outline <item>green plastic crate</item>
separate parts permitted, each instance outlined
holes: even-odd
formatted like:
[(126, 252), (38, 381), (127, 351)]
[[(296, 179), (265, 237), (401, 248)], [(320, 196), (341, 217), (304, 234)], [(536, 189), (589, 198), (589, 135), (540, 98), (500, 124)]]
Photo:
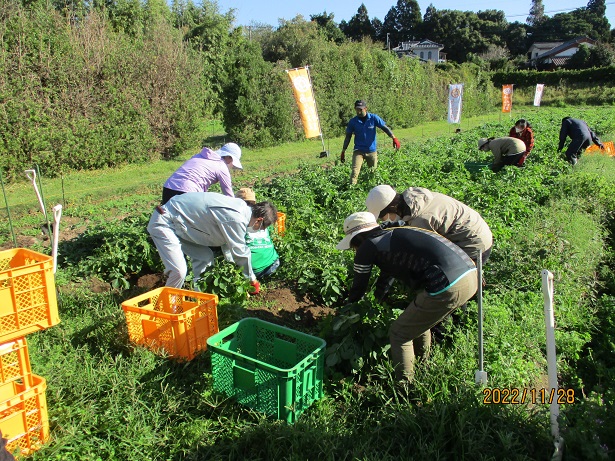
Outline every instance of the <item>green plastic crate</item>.
[(466, 169), (470, 172), (475, 173), (480, 171), (487, 170), (491, 168), (491, 163), (479, 162), (465, 162), (464, 165)]
[(324, 350), (327, 342), (319, 338), (255, 318), (245, 318), (207, 339), (207, 343), (211, 354), (214, 389), (236, 399), (239, 403), (289, 423), (294, 423), (301, 414), (315, 401), (323, 396)]

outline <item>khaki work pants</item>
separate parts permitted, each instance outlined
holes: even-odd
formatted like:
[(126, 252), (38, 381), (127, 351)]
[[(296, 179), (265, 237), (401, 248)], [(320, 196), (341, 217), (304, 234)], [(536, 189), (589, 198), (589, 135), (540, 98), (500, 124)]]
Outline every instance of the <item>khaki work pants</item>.
[(409, 304), (405, 311), (392, 323), (389, 332), (391, 348), (391, 358), (396, 371), (396, 378), (401, 379), (405, 378), (413, 380), (415, 356), (420, 357), (426, 356), (431, 344), (431, 334), (430, 329), (444, 319), (456, 309), (466, 303), (476, 292), (478, 288), (477, 274), (475, 270), (468, 273), (448, 290), (440, 294), (433, 296), (424, 291), (418, 294), (415, 300)]
[(365, 161), (369, 167), (376, 168), (377, 166), (377, 151), (372, 152), (368, 153), (357, 150), (353, 151), (351, 174), (350, 181), (353, 185), (357, 183), (358, 178), (363, 162)]

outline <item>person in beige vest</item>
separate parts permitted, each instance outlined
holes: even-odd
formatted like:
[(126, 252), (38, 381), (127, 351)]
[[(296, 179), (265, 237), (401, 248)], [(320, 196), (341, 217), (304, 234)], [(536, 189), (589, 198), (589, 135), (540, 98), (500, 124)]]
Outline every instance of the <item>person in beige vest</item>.
[(366, 201), (367, 210), (378, 219), (385, 221), (397, 221), (402, 220), (408, 225), (434, 231), (451, 241), (461, 248), (476, 263), (478, 252), (482, 254), (481, 260), (484, 264), (489, 257), (493, 243), (491, 230), (479, 213), (463, 203), (449, 196), (420, 187), (410, 187), (402, 193), (398, 193), (389, 185), (379, 185), (369, 191)]
[(506, 165), (514, 165), (519, 166), (519, 163), (527, 148), (524, 142), (520, 139), (509, 137), (502, 137), (500, 138), (482, 138), (478, 140), (478, 149), (482, 151), (491, 151), (494, 156), (493, 162), (490, 168), (495, 172), (500, 170)]

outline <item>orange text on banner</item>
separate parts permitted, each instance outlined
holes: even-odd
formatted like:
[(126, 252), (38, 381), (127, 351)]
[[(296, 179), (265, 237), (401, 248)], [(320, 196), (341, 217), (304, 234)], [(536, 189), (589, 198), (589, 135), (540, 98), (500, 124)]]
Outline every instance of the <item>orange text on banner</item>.
[(291, 81), (296, 102), (297, 102), (306, 138), (313, 138), (321, 135), (319, 121), (313, 94), (310, 78), (306, 68), (299, 68), (287, 71)]
[(513, 87), (512, 83), (507, 85), (503, 85), (502, 88), (502, 112), (511, 112), (512, 106), (512, 99)]

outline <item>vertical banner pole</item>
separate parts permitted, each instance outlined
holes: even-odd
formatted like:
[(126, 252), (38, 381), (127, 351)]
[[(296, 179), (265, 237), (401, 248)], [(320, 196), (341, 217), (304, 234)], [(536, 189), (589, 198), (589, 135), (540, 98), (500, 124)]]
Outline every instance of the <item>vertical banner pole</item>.
[(304, 130), (305, 138), (311, 138), (320, 137), (323, 149), (320, 154), (320, 158), (330, 155), (325, 149), (324, 139), (316, 106), (316, 101), (309, 71), (309, 66), (304, 67), (292, 69), (286, 71), (290, 78), (293, 89), (293, 93), (298, 106), (300, 115)]
[(330, 154), (326, 151), (320, 120), (317, 108), (317, 106), (310, 73), (309, 66), (307, 65), (305, 66), (310, 84), (310, 89), (314, 104), (317, 116), (318, 128), (318, 130), (320, 134), (321, 143), (322, 143), (323, 152), (326, 152), (326, 157)]
[(5, 190), (2, 172), (0, 168), (0, 181), (2, 188), (2, 190), (5, 201), (10, 230), (15, 248), (17, 248), (17, 243), (15, 235), (9, 206), (7, 196)]
[(558, 391), (556, 353), (554, 332), (555, 326), (553, 304), (553, 274), (547, 270), (542, 270), (542, 287), (544, 302), (544, 313), (546, 329), (546, 334), (548, 377), (550, 408), (550, 414), (551, 434), (554, 440), (555, 450), (551, 460), (561, 460), (563, 453), (563, 440), (560, 436), (559, 431), (558, 418), (559, 414)]
[(483, 307), (482, 303), (483, 299), (482, 286), (482, 251), (478, 252), (476, 263), (477, 265), (478, 288), (477, 293), (478, 321), (478, 364), (479, 368), (475, 373), (475, 383), (483, 385), (487, 384), (488, 376), (484, 369), (483, 340)]

